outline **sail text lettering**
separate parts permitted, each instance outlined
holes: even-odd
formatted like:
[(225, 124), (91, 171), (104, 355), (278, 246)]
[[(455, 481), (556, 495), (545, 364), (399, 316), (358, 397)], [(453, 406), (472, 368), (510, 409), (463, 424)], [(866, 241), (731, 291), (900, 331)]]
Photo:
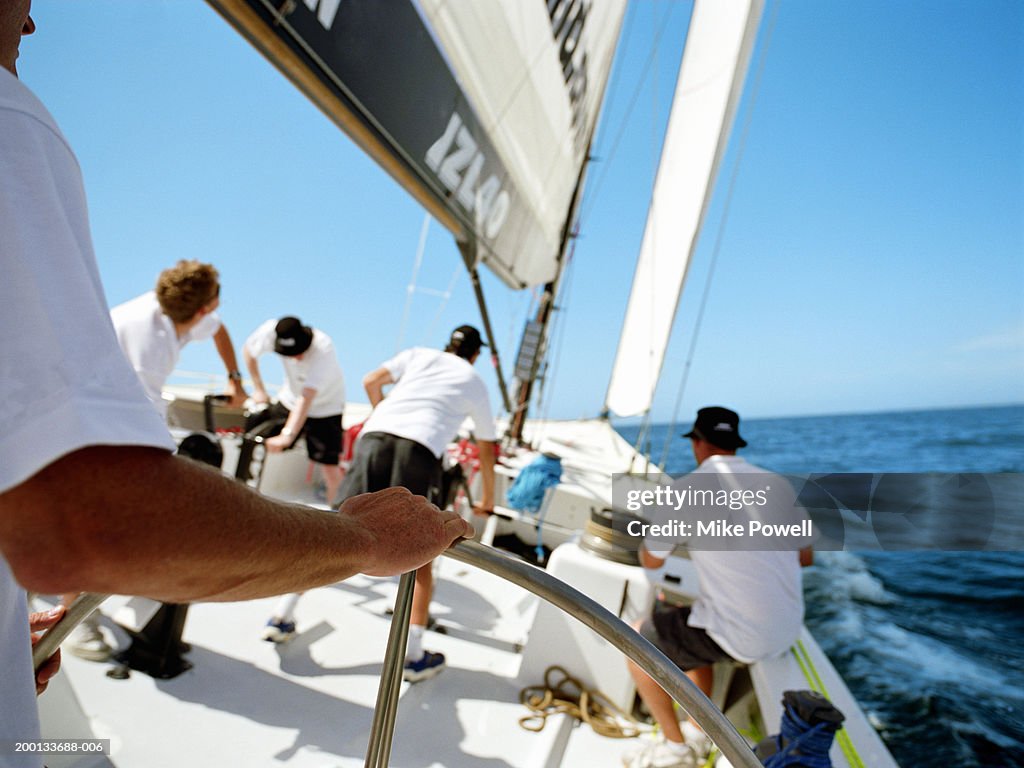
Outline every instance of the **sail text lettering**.
[(495, 175), (490, 175), (479, 184), (485, 163), (485, 157), (478, 144), (458, 113), (454, 112), (441, 136), (430, 146), (425, 156), (426, 165), (435, 173), (448, 192), (455, 194), (455, 198), (462, 207), (473, 214), (475, 224), (489, 240), (496, 237), (507, 216), (510, 204), (509, 195), (502, 187), (500, 179)]
[(306, 7), (311, 11), (316, 11), (318, 20), (325, 29), (330, 30), (337, 15), (338, 9), (340, 4), (340, 0), (304, 0)]
[(578, 149), (584, 149), (581, 145), (584, 132), (585, 106), (588, 78), (588, 60), (585, 47), (581, 42), (587, 19), (592, 3), (588, 0), (548, 0), (547, 6), (552, 28), (552, 34), (558, 47), (558, 55), (567, 89), (572, 112), (572, 123)]

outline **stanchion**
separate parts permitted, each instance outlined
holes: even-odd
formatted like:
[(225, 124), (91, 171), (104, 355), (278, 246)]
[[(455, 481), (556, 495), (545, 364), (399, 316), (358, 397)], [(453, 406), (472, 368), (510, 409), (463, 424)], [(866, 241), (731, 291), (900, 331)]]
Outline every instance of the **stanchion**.
[(406, 649), (415, 583), (415, 571), (410, 571), (400, 578), (394, 611), (386, 650), (365, 763), (365, 768), (385, 768), (389, 762)]

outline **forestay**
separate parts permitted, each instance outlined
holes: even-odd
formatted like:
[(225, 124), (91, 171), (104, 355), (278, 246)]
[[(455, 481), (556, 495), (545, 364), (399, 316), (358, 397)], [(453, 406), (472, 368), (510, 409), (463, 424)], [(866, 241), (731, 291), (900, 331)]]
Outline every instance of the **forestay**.
[(706, 0), (695, 3), (630, 297), (605, 406), (622, 417), (645, 413), (651, 406), (680, 295), (740, 97), (763, 6), (762, 0)]

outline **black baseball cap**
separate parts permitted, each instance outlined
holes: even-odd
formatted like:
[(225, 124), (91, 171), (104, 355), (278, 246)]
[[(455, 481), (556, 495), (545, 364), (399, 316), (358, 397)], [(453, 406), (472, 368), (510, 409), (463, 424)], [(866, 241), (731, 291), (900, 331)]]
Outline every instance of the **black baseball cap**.
[(737, 413), (724, 407), (714, 406), (699, 409), (693, 426), (690, 432), (684, 434), (683, 437), (703, 439), (723, 449), (730, 450), (747, 446), (747, 442), (740, 437), (738, 429), (739, 425), (739, 417)]
[(449, 343), (451, 350), (460, 356), (465, 358), (469, 358), (481, 348), (487, 346), (482, 340), (480, 333), (476, 328), (470, 325), (461, 325), (452, 332)]
[(296, 356), (304, 353), (311, 345), (313, 338), (313, 329), (308, 326), (304, 326), (297, 317), (288, 316), (280, 319), (275, 327), (276, 337), (274, 349), (277, 353), (286, 356)]

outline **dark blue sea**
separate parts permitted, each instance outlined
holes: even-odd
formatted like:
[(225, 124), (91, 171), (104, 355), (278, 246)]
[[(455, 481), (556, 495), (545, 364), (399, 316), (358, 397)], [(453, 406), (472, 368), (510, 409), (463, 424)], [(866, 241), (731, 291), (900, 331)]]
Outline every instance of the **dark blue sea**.
[[(815, 566), (805, 571), (806, 623), (862, 705), (900, 765), (906, 768), (956, 768), (1024, 766), (1024, 553), (1017, 551), (933, 552), (836, 552), (817, 552)], [(752, 420), (744, 420), (740, 429), (750, 446), (741, 452), (751, 462), (785, 474), (870, 472), (1024, 473), (1024, 406), (998, 407)], [(673, 475), (695, 467), (689, 441), (673, 436), (664, 468)], [(649, 433), (654, 458), (659, 461), (666, 435), (687, 431), (656, 424)], [(635, 442), (639, 427), (620, 427), (623, 437)]]

